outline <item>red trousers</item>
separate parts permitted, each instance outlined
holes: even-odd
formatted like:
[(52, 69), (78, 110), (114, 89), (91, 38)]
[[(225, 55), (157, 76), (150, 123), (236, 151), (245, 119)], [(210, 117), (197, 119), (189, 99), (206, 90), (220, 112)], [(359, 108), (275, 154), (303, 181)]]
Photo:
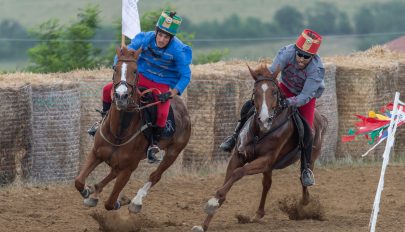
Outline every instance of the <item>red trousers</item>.
[[(163, 128), (166, 126), (166, 123), (170, 107), (170, 101), (166, 101), (166, 102), (158, 104), (157, 105), (157, 120), (156, 125)], [(138, 86), (140, 87), (144, 87), (149, 89), (152, 88), (158, 89), (162, 93), (169, 91), (169, 86), (165, 84), (157, 83), (150, 80), (141, 74), (139, 74), (139, 81)], [(102, 98), (103, 102), (110, 103), (112, 102), (112, 99), (113, 83), (111, 82), (109, 83), (103, 87), (103, 91)], [(159, 92), (155, 92), (156, 95)]]
[[(315, 110), (316, 98), (312, 98), (308, 103), (299, 107), (298, 108), (298, 109), (300, 113), (306, 120), (312, 129), (313, 127), (314, 116)], [(281, 83), (280, 82), (279, 86), (282, 91), (287, 98), (290, 97), (296, 96), (296, 95), (290, 92), (286, 86)]]

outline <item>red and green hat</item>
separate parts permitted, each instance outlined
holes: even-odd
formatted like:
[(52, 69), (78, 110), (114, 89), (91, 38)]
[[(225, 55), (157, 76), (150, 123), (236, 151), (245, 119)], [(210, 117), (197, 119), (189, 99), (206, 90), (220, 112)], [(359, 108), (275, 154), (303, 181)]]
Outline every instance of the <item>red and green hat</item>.
[(316, 32), (309, 29), (305, 29), (301, 34), (296, 41), (296, 47), (301, 50), (312, 55), (316, 54), (320, 46), (322, 41), (322, 37)]
[(156, 26), (162, 30), (174, 36), (175, 36), (180, 25), (182, 21), (182, 18), (178, 16), (174, 15), (177, 13), (168, 11), (163, 11), (157, 22)]

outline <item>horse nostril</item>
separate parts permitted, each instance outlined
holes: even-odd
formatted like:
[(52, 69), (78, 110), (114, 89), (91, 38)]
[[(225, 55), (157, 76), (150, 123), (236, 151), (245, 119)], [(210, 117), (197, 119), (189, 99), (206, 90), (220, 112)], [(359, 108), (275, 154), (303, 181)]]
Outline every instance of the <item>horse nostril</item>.
[(127, 99), (128, 98), (128, 94), (124, 94), (123, 97), (123, 99)]

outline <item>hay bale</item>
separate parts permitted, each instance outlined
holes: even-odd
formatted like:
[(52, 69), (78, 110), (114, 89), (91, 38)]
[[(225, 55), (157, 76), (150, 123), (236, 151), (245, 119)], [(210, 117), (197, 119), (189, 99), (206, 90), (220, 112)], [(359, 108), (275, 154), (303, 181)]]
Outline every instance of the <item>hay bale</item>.
[(338, 120), (338, 115), (336, 93), (336, 65), (332, 63), (328, 62), (324, 64), (325, 72), (325, 79), (324, 77), (325, 85), (325, 90), (321, 97), (316, 101), (316, 107), (319, 112), (326, 117), (328, 121), (328, 125), (323, 142), (321, 152), (320, 158), (319, 158), (321, 162), (325, 162), (334, 161), (335, 157), (337, 142)]
[[(394, 154), (396, 156), (400, 156), (405, 157), (405, 126), (398, 127), (395, 135)], [(397, 91), (400, 92), (400, 100), (405, 103), (405, 61), (401, 61), (399, 62), (398, 63), (397, 72), (398, 80)]]
[(229, 154), (219, 150), (218, 147), (225, 137), (231, 134), (236, 124), (239, 109), (240, 94), (241, 90), (238, 82), (248, 75), (248, 70), (245, 64), (236, 64), (221, 62), (213, 64), (208, 64), (192, 66), (193, 77), (187, 89), (187, 94), (186, 103), (191, 117), (192, 127), (192, 133), (189, 143), (185, 149), (182, 163), (186, 166), (192, 164), (199, 166), (207, 164), (214, 160), (221, 160), (226, 159)]
[[(83, 166), (93, 146), (94, 138), (87, 133), (87, 131), (93, 124), (101, 119), (100, 114), (95, 110), (102, 108), (102, 87), (112, 80), (113, 69), (100, 69), (96, 70), (77, 70), (67, 73), (61, 74), (60, 79), (67, 80), (78, 83), (80, 92), (80, 100), (81, 104), (80, 115), (80, 153), (79, 157), (80, 163), (80, 168)], [(92, 172), (89, 178), (92, 179), (99, 179), (99, 177), (104, 177), (109, 171), (109, 167), (104, 163), (102, 163)]]
[[(337, 64), (336, 79), (337, 98), (338, 102), (339, 122), (338, 138), (347, 134), (349, 128), (353, 128), (358, 119), (354, 115), (356, 114), (365, 115), (371, 110), (378, 110), (380, 107), (393, 100), (395, 91), (399, 91), (400, 79), (398, 75), (398, 61), (405, 59), (405, 57), (397, 53), (391, 52), (383, 47), (375, 47), (365, 52), (354, 53), (350, 56), (329, 58), (328, 60)], [(366, 143), (363, 138), (349, 143), (342, 143), (340, 139), (338, 140), (337, 156), (341, 157), (352, 156), (359, 156), (368, 150), (371, 146)], [(373, 157), (376, 155), (381, 156), (383, 147), (381, 146), (368, 156)]]
[(31, 150), (27, 156), (30, 161), (25, 163), (26, 177), (28, 180), (42, 182), (72, 180), (78, 171), (79, 163), (79, 152), (80, 106), (79, 89), (77, 84), (70, 82), (61, 80), (50, 75), (41, 75), (32, 75), (27, 78), (32, 84), (32, 127)]
[(22, 81), (13, 82), (7, 81), (4, 77), (0, 77), (0, 132), (1, 136), (0, 143), (0, 185), (8, 184), (16, 180), (17, 174), (22, 175), (21, 164), (25, 160), (25, 155), (29, 149), (31, 117), (31, 111), (32, 107), (31, 102), (31, 86)]

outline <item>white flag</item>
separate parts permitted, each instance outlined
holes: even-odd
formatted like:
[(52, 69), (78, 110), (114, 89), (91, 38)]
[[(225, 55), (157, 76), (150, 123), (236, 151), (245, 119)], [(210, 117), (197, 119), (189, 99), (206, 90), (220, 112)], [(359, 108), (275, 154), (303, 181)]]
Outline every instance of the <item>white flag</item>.
[(137, 4), (138, 0), (122, 0), (122, 34), (131, 39), (132, 39), (136, 36), (135, 35), (141, 32), (140, 21), (139, 17)]

